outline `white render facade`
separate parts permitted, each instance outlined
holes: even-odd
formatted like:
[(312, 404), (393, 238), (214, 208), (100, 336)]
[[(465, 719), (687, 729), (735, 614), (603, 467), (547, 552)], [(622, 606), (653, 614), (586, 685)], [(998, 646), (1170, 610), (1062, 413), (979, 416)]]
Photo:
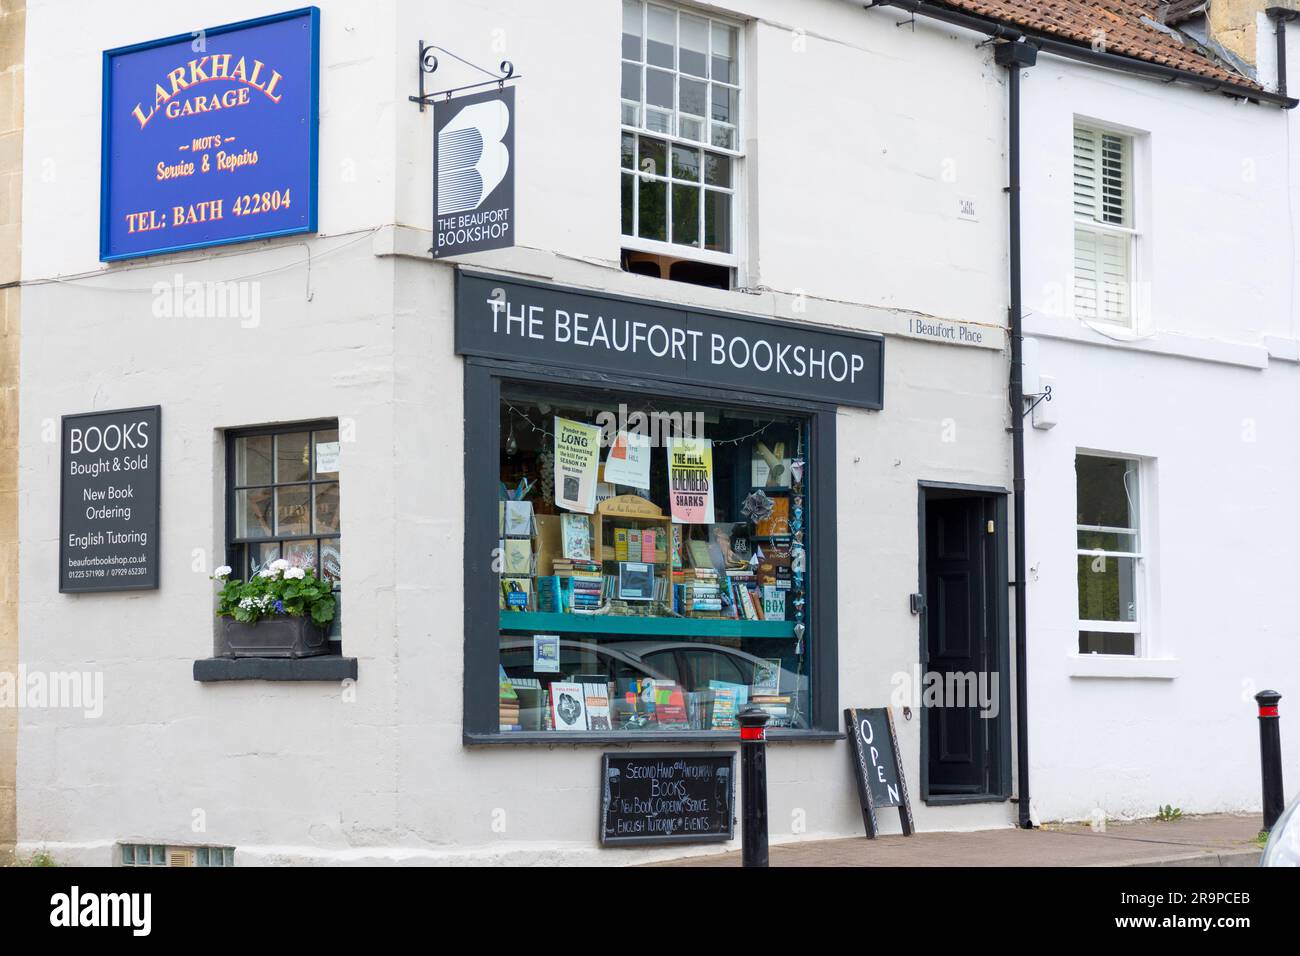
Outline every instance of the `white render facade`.
[[(1296, 112), (1145, 81), (1043, 56), (1024, 78), (1024, 191), (1026, 392), (1052, 384), (1051, 428), (1027, 428), (1031, 779), (1035, 815), (1042, 819), (1084, 819), (1099, 808), (1112, 817), (1147, 816), (1164, 803), (1195, 812), (1242, 811), (1259, 807), (1260, 783), (1255, 693), (1268, 688), (1283, 692), (1282, 714), (1300, 671), (1293, 638), (1297, 607), (1288, 542), (1299, 526), (1285, 477), (1298, 467), (1296, 398), (1300, 387), (1294, 210), (1297, 202)], [(1082, 451), (1138, 463), (1142, 558), (1137, 573), (1138, 653), (1131, 658), (1078, 655), (1075, 456)], [(1075, 123), (1120, 132), (1133, 144), (1133, 198), (1136, 208), (1135, 318), (1130, 330), (1072, 317), (1071, 140)], [(1260, 81), (1274, 88), (1274, 26), (1261, 14), (1258, 33)], [(1283, 768), (1293, 773), (1300, 750), (1294, 737), (1283, 742)], [(1294, 29), (1287, 34), (1291, 64), (1300, 53)], [(1197, 770), (1199, 754), (1215, 768)]]
[[(99, 108), (98, 90), (102, 50), (279, 11), (251, 0), (183, 10), (152, 0), (122, 10), (77, 1), (28, 4), (20, 438), (20, 661), (28, 671), (103, 673), (103, 716), (52, 708), (21, 711), (18, 744), (18, 853), (46, 849), (60, 862), (112, 864), (118, 844), (233, 845), (236, 863), (627, 863), (710, 848), (601, 849), (595, 840), (600, 752), (626, 745), (467, 746), (463, 738), (465, 456), (497, 453), (464, 441), (463, 361), (453, 349), (454, 264), (430, 260), (432, 114), (414, 106), (416, 40), (432, 41), (485, 65), (508, 57), (517, 68), (517, 245), (460, 263), (515, 278), (885, 335), (884, 409), (836, 414), (836, 470), (838, 704), (881, 707), (918, 662), (918, 482), (1011, 489), (1006, 336), (1006, 75), (974, 34), (919, 19), (914, 32), (896, 29), (897, 12), (826, 0), (710, 4), (706, 12), (741, 23), (742, 92), (735, 291), (707, 289), (625, 273), (619, 266), (619, 3), (454, 3), (321, 1), (319, 233), (107, 265), (98, 262)], [(1283, 690), (1300, 669), (1289, 643), (1294, 611), (1286, 476), (1296, 472), (1296, 333), (1289, 112), (1043, 58), (1024, 81), (1027, 385), (1053, 378), (1055, 428), (1028, 430), (1029, 737), (1034, 820), (1149, 814), (1168, 801), (1188, 812), (1258, 808), (1258, 766), (1248, 682)], [(226, 429), (338, 418), (346, 613), (343, 653), (358, 660), (356, 682), (194, 681), (193, 663), (213, 651), (212, 570), (224, 554)], [(157, 404), (162, 405), (161, 586), (156, 592), (66, 596), (57, 590), (60, 415)], [(1150, 316), (1135, 342), (1101, 341), (1053, 306), (1071, 275), (1070, 142), (1075, 115), (1149, 135), (1142, 281), (1150, 281)], [(1149, 460), (1148, 654), (1088, 677), (1077, 657), (1073, 462), (1079, 448)], [(767, 747), (773, 842), (862, 834), (861, 814), (844, 740), (788, 740)], [(1014, 801), (929, 805), (920, 795), (920, 720), (894, 718), (919, 830), (1014, 826)], [(256, 313), (186, 314), (172, 288), (234, 282), (256, 292)], [(912, 331), (958, 325), (981, 335), (975, 346)], [(1256, 160), (1256, 179), (1241, 180), (1242, 160)], [(471, 82), (444, 65), (437, 81)]]

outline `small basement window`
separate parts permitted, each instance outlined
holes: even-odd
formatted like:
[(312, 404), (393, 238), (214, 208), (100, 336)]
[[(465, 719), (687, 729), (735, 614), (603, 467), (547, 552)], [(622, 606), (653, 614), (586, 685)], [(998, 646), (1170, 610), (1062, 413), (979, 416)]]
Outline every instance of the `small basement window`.
[(233, 867), (233, 847), (207, 846), (175, 846), (148, 844), (121, 844), (121, 866), (130, 867)]

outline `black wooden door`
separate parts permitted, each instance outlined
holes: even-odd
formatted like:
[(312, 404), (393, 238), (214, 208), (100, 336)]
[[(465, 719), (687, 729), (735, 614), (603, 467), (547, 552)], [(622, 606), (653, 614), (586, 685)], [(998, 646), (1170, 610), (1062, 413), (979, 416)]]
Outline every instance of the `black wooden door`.
[(989, 582), (993, 569), (989, 567), (986, 539), (991, 510), (985, 497), (934, 498), (926, 502), (926, 681), (931, 674), (942, 675), (944, 694), (938, 706), (927, 706), (928, 740), (928, 795), (982, 794), (992, 792), (993, 741), (989, 732), (993, 721), (980, 717), (979, 682), (992, 665), (994, 636), (990, 629)]

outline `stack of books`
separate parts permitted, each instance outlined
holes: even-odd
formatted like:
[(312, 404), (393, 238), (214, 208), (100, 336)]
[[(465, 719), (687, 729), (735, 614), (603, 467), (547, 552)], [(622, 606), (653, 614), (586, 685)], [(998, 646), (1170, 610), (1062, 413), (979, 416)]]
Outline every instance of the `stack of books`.
[(599, 574), (601, 569), (600, 563), (589, 560), (562, 558), (554, 558), (552, 562), (553, 572), (557, 577), (565, 578), (580, 574)]
[(765, 711), (769, 716), (768, 727), (792, 727), (794, 714), (791, 695), (772, 694), (768, 695), (759, 694), (751, 696), (750, 703)]
[[(603, 581), (600, 564), (593, 561), (555, 558), (552, 563), (559, 590), (559, 610), (566, 612), (577, 610), (593, 610), (600, 606)], [(541, 586), (539, 578), (539, 594)]]
[(576, 572), (571, 579), (571, 591), (570, 602), (572, 610), (594, 610), (601, 605), (605, 580), (599, 572), (584, 572)]
[(521, 718), (520, 702), (511, 681), (502, 679), (499, 683), (499, 720), (501, 732), (511, 732), (521, 730)]
[(751, 571), (737, 571), (727, 570), (727, 576), (734, 605), (738, 610), (737, 617), (744, 620), (763, 620), (764, 616), (761, 597), (759, 593), (756, 574)]
[(721, 588), (718, 574), (715, 570), (696, 567), (685, 572), (686, 581), (685, 596), (685, 612), (692, 615), (701, 616), (720, 615), (722, 610)]
[(546, 689), (542, 687), (539, 678), (511, 678), (510, 682), (518, 699), (521, 729), (536, 731), (550, 728), (544, 721), (549, 704)]

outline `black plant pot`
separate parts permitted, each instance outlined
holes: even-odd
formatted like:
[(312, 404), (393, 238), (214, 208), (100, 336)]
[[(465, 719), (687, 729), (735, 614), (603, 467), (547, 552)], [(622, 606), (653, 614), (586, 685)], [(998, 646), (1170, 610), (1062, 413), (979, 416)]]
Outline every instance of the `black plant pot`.
[(274, 616), (261, 619), (252, 624), (242, 623), (230, 617), (222, 617), (217, 637), (215, 656), (241, 658), (298, 658), (321, 655), (329, 652), (328, 632), (309, 617)]

